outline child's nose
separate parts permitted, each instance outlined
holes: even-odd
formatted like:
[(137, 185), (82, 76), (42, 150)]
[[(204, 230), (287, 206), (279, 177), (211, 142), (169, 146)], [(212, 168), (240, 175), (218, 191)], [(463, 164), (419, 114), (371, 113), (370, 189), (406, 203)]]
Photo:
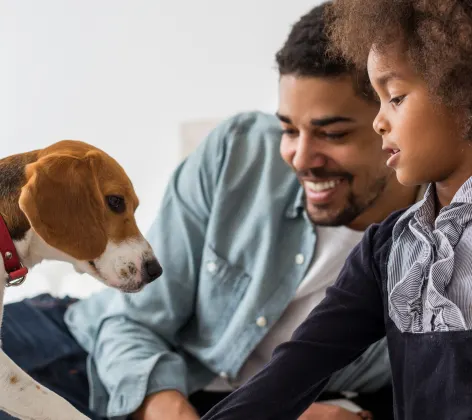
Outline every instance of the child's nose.
[(381, 109), (374, 120), (373, 125), (374, 130), (378, 133), (376, 134), (378, 134), (382, 136), (386, 134), (389, 130), (389, 124), (382, 111)]

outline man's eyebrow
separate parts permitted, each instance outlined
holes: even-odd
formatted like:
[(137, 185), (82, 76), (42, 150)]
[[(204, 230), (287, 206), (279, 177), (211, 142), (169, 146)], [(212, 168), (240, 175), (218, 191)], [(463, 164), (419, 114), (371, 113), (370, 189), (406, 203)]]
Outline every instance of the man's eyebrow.
[[(351, 118), (340, 116), (329, 116), (331, 117), (327, 117), (318, 119), (313, 119), (310, 121), (311, 125), (319, 127), (322, 127), (330, 125), (335, 123), (342, 122), (353, 122), (355, 121)], [(292, 122), (290, 118), (286, 116), (282, 115), (277, 112), (276, 115), (280, 121), (281, 121), (287, 124), (292, 124)]]
[(278, 119), (282, 122), (286, 123), (287, 124), (292, 124), (292, 122), (289, 117), (279, 114), (281, 113), (276, 112), (275, 114)]
[(311, 125), (319, 127), (323, 127), (326, 126), (340, 122), (353, 122), (355, 121), (351, 118), (340, 116), (330, 116), (332, 117), (327, 117), (319, 119), (312, 119), (311, 121)]

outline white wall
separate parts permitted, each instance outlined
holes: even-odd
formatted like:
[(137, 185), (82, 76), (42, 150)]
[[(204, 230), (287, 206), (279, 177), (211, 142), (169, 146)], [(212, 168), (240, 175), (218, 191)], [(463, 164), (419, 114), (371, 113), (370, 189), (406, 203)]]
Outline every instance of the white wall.
[[(274, 54), (284, 41), (292, 23), (320, 0), (275, 1), (271, 0), (180, 0), (0, 0), (0, 132), (1, 156), (43, 147), (60, 139), (81, 139), (104, 149), (121, 163), (131, 178), (141, 201), (136, 217), (139, 225), (145, 232), (152, 221), (170, 173), (180, 160), (179, 125), (183, 121), (201, 118), (221, 118), (243, 110), (259, 109), (271, 112), (275, 111), (277, 95), (277, 74), (274, 63)], [(14, 300), (46, 290), (61, 294), (87, 295), (94, 290), (95, 282), (83, 276), (71, 275), (69, 266), (48, 262), (35, 268), (23, 287), (7, 290), (7, 300)], [(47, 279), (71, 277), (71, 286), (52, 289)]]

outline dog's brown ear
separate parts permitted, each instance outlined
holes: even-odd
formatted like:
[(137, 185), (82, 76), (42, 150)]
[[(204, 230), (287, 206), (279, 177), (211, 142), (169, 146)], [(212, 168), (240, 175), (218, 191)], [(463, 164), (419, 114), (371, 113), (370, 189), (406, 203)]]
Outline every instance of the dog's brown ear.
[(107, 236), (104, 224), (104, 199), (101, 195), (97, 178), (91, 161), (93, 156), (79, 157), (53, 153), (39, 159), (35, 162), (26, 166), (26, 183), (22, 189), (19, 201), (20, 208), (25, 214), (34, 230), (47, 243), (78, 260), (93, 260), (102, 254), (107, 244)]

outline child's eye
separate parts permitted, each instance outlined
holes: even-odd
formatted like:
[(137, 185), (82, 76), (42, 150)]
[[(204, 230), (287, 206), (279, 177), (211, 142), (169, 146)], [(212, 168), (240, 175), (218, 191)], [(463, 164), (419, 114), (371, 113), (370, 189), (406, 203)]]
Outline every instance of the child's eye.
[(400, 105), (406, 96), (407, 95), (402, 95), (395, 97), (390, 100), (389, 102), (396, 106)]

